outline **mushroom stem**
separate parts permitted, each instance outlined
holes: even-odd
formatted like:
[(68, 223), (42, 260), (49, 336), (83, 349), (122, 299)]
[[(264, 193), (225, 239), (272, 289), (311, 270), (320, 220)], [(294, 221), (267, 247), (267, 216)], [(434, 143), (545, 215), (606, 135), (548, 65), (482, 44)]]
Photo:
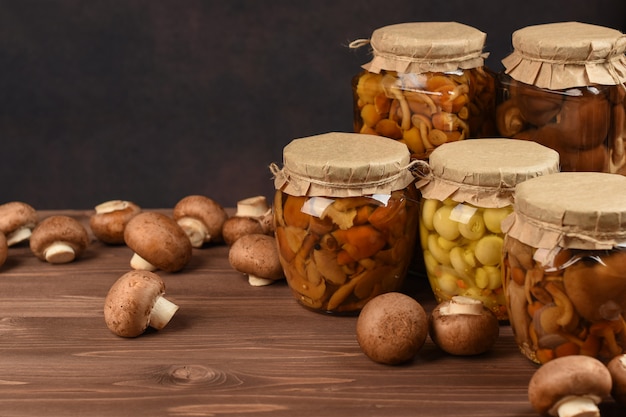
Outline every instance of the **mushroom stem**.
[(275, 282), (275, 280), (269, 279), (264, 278), (252, 275), (248, 275), (248, 281), (251, 286), (266, 286), (271, 284)]
[(556, 413), (551, 413), (552, 415), (556, 415), (559, 417), (599, 417), (600, 413), (597, 404), (600, 399), (588, 396), (568, 396), (555, 405)]
[(129, 201), (119, 200), (111, 200), (104, 202), (95, 206), (95, 212), (98, 214), (110, 213), (115, 211), (122, 210), (126, 209), (129, 205)]
[(18, 243), (26, 240), (30, 238), (32, 232), (31, 228), (27, 227), (21, 227), (6, 236), (7, 238), (7, 245), (12, 246)]
[(180, 307), (162, 296), (158, 296), (151, 311), (149, 321), (149, 325), (155, 329), (160, 330), (166, 326)]
[(440, 311), (442, 315), (466, 314), (477, 315), (481, 315), (483, 310), (483, 305), (481, 301), (473, 298), (462, 296), (453, 296), (450, 301), (449, 306), (443, 306)]
[(204, 223), (197, 219), (190, 217), (183, 217), (176, 220), (180, 226), (185, 232), (189, 238), (193, 248), (197, 248), (201, 247), (205, 241), (210, 241), (211, 239), (210, 233)]
[(134, 253), (130, 261), (130, 265), (133, 269), (138, 270), (156, 271), (157, 267), (147, 261), (139, 255), (136, 253)]
[(269, 209), (266, 198), (263, 196), (255, 196), (238, 201), (237, 204), (236, 216), (245, 217), (261, 217), (265, 216)]
[(47, 262), (54, 264), (58, 264), (72, 262), (75, 258), (75, 252), (72, 246), (65, 242), (59, 241), (51, 244), (44, 252), (44, 256)]

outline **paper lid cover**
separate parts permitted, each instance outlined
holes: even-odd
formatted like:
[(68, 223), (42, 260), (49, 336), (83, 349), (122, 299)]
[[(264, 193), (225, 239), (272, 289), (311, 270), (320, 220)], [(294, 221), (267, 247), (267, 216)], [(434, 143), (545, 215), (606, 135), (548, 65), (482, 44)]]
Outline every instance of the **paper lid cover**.
[(275, 188), (295, 196), (314, 196), (345, 197), (378, 194), (389, 194), (393, 191), (405, 188), (415, 180), (411, 170), (410, 152), (404, 144), (381, 136), (354, 133), (331, 132), (324, 134), (292, 140), (283, 150), (283, 168), (279, 169), (274, 163), (271, 167), (274, 174)]

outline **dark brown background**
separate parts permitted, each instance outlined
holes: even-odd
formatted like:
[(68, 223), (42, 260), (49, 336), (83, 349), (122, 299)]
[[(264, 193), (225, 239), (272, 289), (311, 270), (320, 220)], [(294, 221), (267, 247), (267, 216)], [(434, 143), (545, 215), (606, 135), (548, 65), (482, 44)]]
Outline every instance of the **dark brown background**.
[(179, 198), (192, 193), (206, 194), (226, 206), (234, 206), (236, 200), (258, 194), (270, 195), (274, 192), (268, 165), (282, 160), (282, 148), (294, 138), (332, 131), (349, 131), (352, 127), (350, 79), (369, 58), (365, 48), (356, 52), (346, 47), (351, 40), (368, 37), (379, 26), (410, 21), (456, 21), (471, 25), (487, 33), (488, 66), (499, 72), (501, 59), (509, 53), (511, 32), (526, 25), (571, 20), (598, 24), (626, 31), (626, 3), (622, 0), (528, 0), (522, 1), (324, 0), (303, 2), (290, 0), (153, 1), (147, 0), (53, 0), (0, 1), (0, 138), (2, 145), (0, 202), (22, 199), (39, 209), (88, 208), (108, 199), (130, 199), (145, 207), (172, 207)]

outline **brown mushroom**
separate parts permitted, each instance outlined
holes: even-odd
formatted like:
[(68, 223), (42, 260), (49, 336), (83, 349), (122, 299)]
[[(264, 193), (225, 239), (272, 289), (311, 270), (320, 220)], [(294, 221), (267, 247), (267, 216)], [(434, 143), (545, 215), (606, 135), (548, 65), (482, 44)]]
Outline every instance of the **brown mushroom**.
[(254, 286), (261, 286), (268, 285), (277, 280), (284, 278), (283, 270), (279, 258), (277, 244), (274, 237), (263, 234), (249, 234), (241, 237), (234, 242), (230, 248), (229, 253), (229, 264), (236, 270), (248, 276), (248, 282)]
[(579, 355), (571, 355), (557, 358), (543, 364), (532, 376), (528, 387), (528, 398), (533, 408), (542, 415), (560, 417), (599, 417), (600, 415), (597, 405), (610, 395), (612, 383), (611, 376), (606, 366), (597, 359), (589, 356)]
[(104, 308), (104, 316), (107, 327), (116, 335), (124, 337), (135, 337), (144, 333), (149, 326), (157, 330), (161, 329), (167, 325), (178, 309), (177, 305), (163, 297), (165, 290), (165, 286), (161, 278), (155, 273), (144, 270), (140, 271), (134, 270), (124, 274), (112, 285), (105, 299)]
[(511, 95), (515, 97), (521, 111), (524, 119), (533, 126), (540, 127), (554, 120), (558, 113), (560, 112), (563, 99), (563, 95), (561, 92), (540, 88), (515, 81), (511, 86)]
[(557, 117), (556, 124), (567, 141), (564, 145), (576, 149), (590, 149), (603, 145), (608, 135), (609, 129), (611, 122), (611, 111), (610, 104), (607, 97), (602, 94), (596, 94), (587, 90), (583, 90), (583, 96), (565, 96), (560, 112)]
[(123, 200), (111, 200), (101, 203), (95, 207), (95, 212), (90, 218), (90, 227), (96, 238), (105, 243), (112, 244), (124, 244), (124, 230), (126, 225), (130, 219), (141, 211), (141, 208), (136, 204), (132, 202)]
[(38, 216), (36, 210), (27, 203), (16, 201), (0, 204), (0, 232), (4, 233), (6, 237), (8, 246), (12, 246), (30, 238), (32, 230), (38, 222)]
[(127, 224), (124, 234), (125, 244), (135, 252), (129, 264), (133, 269), (154, 270), (159, 269), (169, 272), (176, 272), (182, 269), (190, 260), (192, 256), (192, 247), (188, 236), (176, 221), (162, 213), (147, 211), (135, 215)]
[(4, 265), (7, 259), (8, 255), (8, 245), (6, 237), (4, 233), (0, 232), (0, 266)]
[(429, 334), (434, 343), (447, 353), (454, 355), (476, 355), (486, 352), (493, 346), (499, 335), (499, 323), (494, 313), (490, 310), (479, 300), (463, 296), (453, 296), (451, 300), (440, 303), (431, 313), (429, 320)]
[(612, 384), (611, 395), (616, 402), (622, 405), (626, 406), (626, 354), (621, 354), (613, 358), (608, 362), (607, 367), (612, 378)]
[(235, 215), (228, 218), (224, 223), (222, 229), (222, 235), (225, 242), (229, 246), (240, 237), (246, 234), (271, 234), (273, 231), (273, 213), (264, 196), (257, 196), (238, 201)]
[(34, 228), (30, 237), (30, 248), (33, 254), (41, 260), (54, 264), (59, 264), (71, 262), (80, 256), (89, 244), (89, 236), (87, 231), (83, 225), (77, 220), (72, 217), (64, 215), (54, 215), (44, 219)]
[(191, 243), (194, 248), (198, 248), (207, 242), (222, 242), (222, 227), (228, 215), (222, 206), (212, 199), (201, 195), (190, 195), (180, 200), (175, 206), (173, 210), (173, 217), (187, 235)]

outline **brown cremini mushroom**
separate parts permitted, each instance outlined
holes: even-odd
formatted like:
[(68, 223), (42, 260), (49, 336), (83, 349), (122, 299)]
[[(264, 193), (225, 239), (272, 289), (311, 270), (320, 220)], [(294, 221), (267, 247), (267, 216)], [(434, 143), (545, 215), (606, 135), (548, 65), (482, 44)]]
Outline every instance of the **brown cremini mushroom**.
[(134, 251), (130, 264), (133, 269), (152, 270), (160, 269), (167, 272), (176, 272), (182, 269), (190, 260), (192, 256), (192, 247), (188, 236), (176, 221), (162, 213), (147, 211), (135, 215), (126, 225), (124, 236), (126, 245)]
[(54, 264), (59, 264), (71, 262), (80, 256), (89, 244), (89, 236), (87, 231), (83, 225), (77, 220), (71, 217), (63, 215), (54, 215), (44, 219), (34, 228), (30, 237), (30, 248), (33, 254), (41, 260)]
[(429, 320), (429, 330), (430, 336), (434, 343), (447, 353), (455, 355), (476, 355), (486, 352), (493, 346), (499, 335), (499, 324), (495, 314), (480, 301), (475, 299), (463, 296), (453, 296), (451, 300), (440, 303), (431, 313)]
[(616, 402), (626, 407), (626, 354), (621, 354), (613, 358), (608, 362), (607, 367), (612, 379), (612, 384), (611, 395)]
[(254, 196), (237, 202), (237, 210), (234, 216), (228, 218), (224, 223), (222, 229), (222, 235), (225, 242), (229, 246), (240, 237), (246, 234), (271, 234), (273, 231), (273, 220), (272, 211), (267, 202), (265, 196)]
[(124, 244), (124, 230), (126, 225), (130, 219), (141, 211), (141, 208), (136, 204), (132, 202), (123, 200), (112, 200), (101, 203), (95, 207), (95, 212), (90, 218), (90, 227), (96, 238), (108, 244)]
[(112, 285), (105, 299), (104, 308), (104, 316), (107, 327), (116, 335), (124, 337), (136, 337), (144, 333), (149, 326), (159, 331), (167, 325), (178, 309), (177, 305), (164, 298), (165, 286), (161, 278), (155, 273), (143, 270), (139, 271), (135, 270), (125, 273)]
[(0, 204), (0, 232), (4, 233), (6, 237), (8, 246), (12, 246), (30, 238), (32, 230), (38, 222), (38, 216), (36, 210), (27, 203), (16, 201)]
[(542, 415), (560, 417), (599, 417), (600, 415), (597, 405), (610, 395), (612, 383), (611, 376), (606, 366), (597, 359), (589, 356), (579, 355), (572, 355), (556, 358), (542, 365), (532, 376), (528, 388), (528, 398), (533, 408)]
[(4, 265), (7, 259), (8, 255), (8, 245), (6, 237), (4, 233), (0, 232), (0, 266)]
[(228, 216), (225, 210), (222, 206), (212, 199), (201, 195), (190, 195), (180, 200), (175, 206), (173, 210), (173, 217), (188, 236), (193, 247), (197, 248), (201, 247), (206, 242), (222, 242), (222, 227)]
[(230, 248), (229, 253), (229, 262), (232, 268), (248, 276), (248, 282), (254, 286), (261, 286), (268, 285), (285, 277), (283, 271), (279, 258), (277, 244), (273, 236), (262, 234), (249, 234), (241, 237), (234, 242)]

